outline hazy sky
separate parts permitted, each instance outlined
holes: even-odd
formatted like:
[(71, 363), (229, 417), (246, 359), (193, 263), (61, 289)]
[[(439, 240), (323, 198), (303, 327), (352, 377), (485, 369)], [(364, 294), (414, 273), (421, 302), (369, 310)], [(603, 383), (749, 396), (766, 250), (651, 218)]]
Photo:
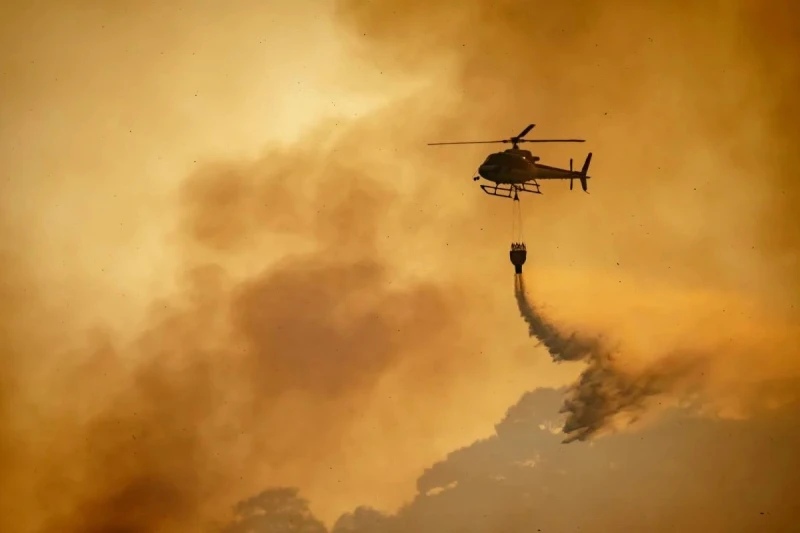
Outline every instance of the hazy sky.
[(6, 2), (0, 10), (0, 292), (0, 386), (0, 529), (11, 531), (84, 531), (116, 525), (134, 531), (177, 531), (268, 485), (297, 485), (327, 523), (361, 503), (391, 511), (413, 496), (419, 473), (450, 451), (486, 436), (526, 390), (571, 384), (582, 368), (555, 364), (529, 338), (515, 304), (507, 248), (511, 233), (511, 203), (485, 196), (471, 180), (487, 146), (426, 147), (426, 141), (504, 138), (535, 122), (534, 136), (582, 137), (587, 144), (537, 147), (544, 163), (564, 166), (594, 151), (589, 195), (560, 183), (542, 185), (544, 196), (523, 199), (529, 293), (554, 321), (606, 338), (620, 348), (620, 365), (635, 371), (676, 355), (703, 359), (703, 371), (691, 390), (670, 391), (674, 400), (691, 393), (711, 416), (746, 417), (757, 386), (798, 375), (800, 185), (796, 179), (798, 44), (789, 2), (688, 3), (452, 1), (392, 2), (325, 1), (241, 2)]

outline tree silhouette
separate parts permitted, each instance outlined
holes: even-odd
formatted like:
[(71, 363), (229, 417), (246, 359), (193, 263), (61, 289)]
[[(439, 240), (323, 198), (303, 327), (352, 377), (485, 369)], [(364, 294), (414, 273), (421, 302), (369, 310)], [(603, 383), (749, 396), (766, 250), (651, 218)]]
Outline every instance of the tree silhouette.
[(237, 504), (234, 508), (234, 518), (228, 526), (223, 529), (224, 533), (328, 533), (325, 525), (313, 515), (308, 506), (308, 502), (299, 496), (298, 490), (294, 488), (277, 488), (266, 490)]

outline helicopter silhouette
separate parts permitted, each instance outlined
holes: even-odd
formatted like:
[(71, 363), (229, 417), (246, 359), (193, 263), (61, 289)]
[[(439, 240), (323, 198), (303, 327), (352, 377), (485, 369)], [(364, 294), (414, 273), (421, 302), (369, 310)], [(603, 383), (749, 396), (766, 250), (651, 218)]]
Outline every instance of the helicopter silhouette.
[(540, 158), (529, 151), (518, 147), (518, 143), (573, 142), (586, 142), (581, 139), (523, 139), (536, 125), (531, 123), (517, 135), (508, 139), (489, 141), (467, 141), (428, 143), (429, 146), (440, 145), (510, 143), (512, 147), (501, 152), (490, 154), (478, 168), (478, 175), (472, 179), (477, 181), (483, 178), (494, 183), (494, 185), (481, 184), (481, 190), (490, 195), (518, 200), (518, 192), (541, 194), (538, 180), (570, 180), (570, 190), (573, 190), (573, 180), (578, 178), (584, 191), (588, 192), (587, 180), (591, 178), (587, 174), (593, 153), (588, 153), (581, 171), (573, 171), (571, 158), (569, 170), (537, 163)]

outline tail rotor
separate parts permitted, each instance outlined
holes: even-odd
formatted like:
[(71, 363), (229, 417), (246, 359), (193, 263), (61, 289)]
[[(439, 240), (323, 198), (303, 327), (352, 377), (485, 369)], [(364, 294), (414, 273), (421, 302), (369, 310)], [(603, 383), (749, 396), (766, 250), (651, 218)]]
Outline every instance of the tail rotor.
[(588, 192), (588, 185), (587, 180), (590, 178), (587, 174), (591, 162), (592, 156), (591, 151), (588, 155), (580, 172), (575, 172), (573, 169), (573, 159), (570, 159), (569, 171), (573, 174), (570, 177), (570, 190), (573, 190), (575, 176), (579, 179), (582, 188), (584, 192)]
[[(570, 158), (569, 163), (569, 168), (570, 172), (573, 172), (573, 160), (574, 159)], [(570, 178), (570, 187), (569, 185), (570, 190), (573, 190), (573, 184), (574, 178)]]
[(592, 156), (592, 152), (589, 152), (586, 159), (581, 171), (580, 181), (582, 188), (584, 192), (588, 192), (588, 185), (587, 180), (590, 178), (587, 174), (591, 162)]

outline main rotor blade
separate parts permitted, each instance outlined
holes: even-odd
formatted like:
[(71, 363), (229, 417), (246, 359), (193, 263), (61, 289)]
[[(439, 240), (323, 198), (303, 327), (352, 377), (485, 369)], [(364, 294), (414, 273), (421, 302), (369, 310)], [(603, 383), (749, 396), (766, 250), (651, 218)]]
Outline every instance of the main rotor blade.
[(524, 143), (528, 142), (535, 143), (558, 142), (586, 142), (582, 139), (522, 139), (517, 142)]
[(530, 124), (520, 133), (516, 136), (516, 139), (521, 139), (535, 127), (535, 124)]
[(468, 141), (448, 142), (428, 143), (427, 145), (431, 146), (436, 145), (450, 145), (473, 144), (477, 144), (500, 143), (509, 143), (511, 140), (494, 140), (492, 141)]

